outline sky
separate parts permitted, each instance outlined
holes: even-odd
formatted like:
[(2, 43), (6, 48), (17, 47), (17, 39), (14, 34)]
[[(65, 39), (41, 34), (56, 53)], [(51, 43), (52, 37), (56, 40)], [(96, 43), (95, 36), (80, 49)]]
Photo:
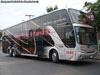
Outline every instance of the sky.
[(51, 6), (55, 7), (53, 6), (57, 5), (59, 9), (68, 8), (72, 8), (81, 10), (82, 9), (84, 4), (86, 1), (89, 2), (94, 2), (97, 0), (37, 0), (40, 2), (38, 3), (0, 3), (0, 29), (4, 29), (14, 25), (20, 23), (24, 21), (26, 21), (30, 18), (29, 17), (24, 15), (33, 15), (35, 16), (31, 18), (33, 18), (47, 13), (46, 10), (47, 7)]

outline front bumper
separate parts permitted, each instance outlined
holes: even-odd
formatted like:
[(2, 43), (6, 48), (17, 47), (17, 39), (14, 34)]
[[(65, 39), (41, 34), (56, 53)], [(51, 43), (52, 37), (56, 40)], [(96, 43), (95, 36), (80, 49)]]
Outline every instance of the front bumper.
[(92, 59), (97, 55), (97, 52), (92, 52), (94, 53), (79, 53), (78, 58), (77, 56), (77, 60), (81, 60)]

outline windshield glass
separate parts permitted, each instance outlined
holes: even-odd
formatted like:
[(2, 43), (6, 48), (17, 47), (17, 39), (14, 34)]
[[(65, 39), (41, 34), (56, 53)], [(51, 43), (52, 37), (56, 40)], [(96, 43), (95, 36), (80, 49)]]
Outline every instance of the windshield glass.
[(69, 12), (71, 16), (73, 24), (74, 23), (83, 24), (92, 25), (93, 17), (92, 13), (91, 16), (89, 13), (89, 15), (81, 11), (73, 9), (69, 9)]
[(96, 40), (96, 34), (94, 30), (94, 28), (90, 28), (82, 27), (75, 27), (76, 35), (77, 41), (79, 44), (86, 45), (95, 45), (97, 43)]

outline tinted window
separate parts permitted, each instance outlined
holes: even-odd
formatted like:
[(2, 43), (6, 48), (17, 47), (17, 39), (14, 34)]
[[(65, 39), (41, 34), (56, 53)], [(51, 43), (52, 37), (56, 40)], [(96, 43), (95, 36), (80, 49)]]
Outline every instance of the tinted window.
[(54, 41), (52, 39), (50, 35), (43, 35), (43, 46), (53, 46), (54, 45)]
[(66, 27), (65, 30), (65, 35), (64, 42), (65, 46), (71, 48), (75, 47), (75, 38), (74, 31), (72, 27)]
[(81, 11), (73, 9), (69, 9), (69, 12), (72, 18), (72, 22), (75, 23), (86, 24), (91, 25), (92, 24), (92, 20), (87, 17), (89, 16), (85, 13)]

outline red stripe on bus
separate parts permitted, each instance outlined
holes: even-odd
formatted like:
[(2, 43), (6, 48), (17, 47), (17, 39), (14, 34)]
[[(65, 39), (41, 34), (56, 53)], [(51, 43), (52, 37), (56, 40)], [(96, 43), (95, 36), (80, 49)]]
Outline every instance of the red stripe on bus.
[(67, 51), (66, 54), (73, 54), (75, 52), (71, 51)]
[(73, 54), (72, 56), (64, 60), (69, 60), (73, 58)]
[[(21, 46), (24, 50), (29, 52), (30, 53), (27, 49), (23, 47), (11, 37), (8, 35), (17, 45)], [(8, 33), (7, 32), (7, 34), (8, 34)]]
[[(53, 46), (54, 46), (58, 49), (60, 50), (60, 48), (52, 44), (52, 43), (47, 40), (43, 38), (45, 40), (50, 44)], [(41, 26), (32, 21), (30, 22), (34, 24), (33, 25), (37, 26), (43, 29)], [(53, 35), (53, 34), (52, 33), (52, 35)]]
[(36, 52), (36, 48), (35, 41), (35, 36), (34, 38), (34, 54)]
[[(17, 38), (19, 40), (26, 44), (29, 44), (27, 43), (22, 40)], [(14, 34), (7, 30), (10, 34), (14, 36)]]
[(42, 38), (50, 44), (60, 50), (60, 48), (56, 46), (47, 40), (45, 38), (41, 37)]

